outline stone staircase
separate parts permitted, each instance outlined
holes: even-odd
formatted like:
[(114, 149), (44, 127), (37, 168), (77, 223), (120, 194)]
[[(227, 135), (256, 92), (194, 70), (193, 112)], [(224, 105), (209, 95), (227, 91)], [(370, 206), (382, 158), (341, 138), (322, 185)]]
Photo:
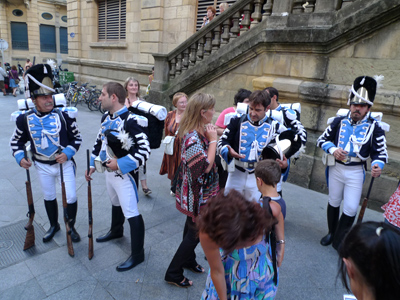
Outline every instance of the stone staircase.
[(312, 1), (290, 0), (239, 0), (233, 5), (170, 53), (153, 55), (155, 60), (155, 76), (150, 93), (150, 100), (171, 108), (172, 95), (180, 90), (189, 94), (200, 90), (218, 95), (217, 112), (231, 105), (233, 93), (241, 86), (253, 90), (273, 86), (280, 91), (280, 102), (302, 102), (302, 121), (309, 133), (306, 153), (291, 170), (289, 180), (299, 185), (320, 191), (328, 190), (324, 179), (324, 168), (320, 162), (321, 150), (315, 147), (315, 140), (325, 128), (327, 118), (333, 116), (340, 107), (346, 107), (349, 86), (358, 75), (385, 74), (384, 89), (379, 91), (372, 110), (384, 112), (384, 121), (390, 124), (393, 129), (387, 134), (390, 162), (385, 168), (379, 187), (371, 192), (377, 206), (387, 201), (397, 184), (400, 164), (400, 133), (397, 129), (400, 125), (399, 117), (400, 111), (400, 77), (397, 71), (400, 67), (400, 51), (396, 41), (400, 34), (400, 2), (396, 0), (316, 0)]

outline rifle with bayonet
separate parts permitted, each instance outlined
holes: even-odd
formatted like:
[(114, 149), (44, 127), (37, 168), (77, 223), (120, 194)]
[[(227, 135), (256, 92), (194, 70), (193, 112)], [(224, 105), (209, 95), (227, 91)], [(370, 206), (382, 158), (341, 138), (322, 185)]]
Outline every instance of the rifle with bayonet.
[[(93, 231), (92, 206), (92, 198), (91, 187), (91, 183), (92, 182), (88, 181), (88, 219), (89, 225), (88, 236), (89, 240), (88, 245), (88, 256), (89, 260), (91, 260), (94, 254), (93, 245)], [(87, 174), (89, 174), (90, 170), (90, 158), (89, 149), (87, 149)]]
[(63, 173), (63, 167), (61, 163), (60, 164), (60, 172), (61, 182), (62, 198), (63, 208), (64, 220), (66, 228), (67, 245), (68, 249), (68, 254), (72, 257), (74, 257), (74, 251), (72, 243), (71, 232), (70, 220), (68, 216), (67, 207), (67, 203), (65, 185)]
[(367, 194), (363, 201), (359, 214), (357, 221), (357, 224), (361, 223), (363, 219), (364, 215), (367, 205), (369, 197), (372, 187), (375, 178), (371, 176), (371, 179)]
[[(28, 222), (24, 228), (26, 229), (26, 236), (23, 249), (24, 251), (34, 246), (35, 244), (35, 234), (33, 224), (35, 213), (33, 199), (31, 185), (30, 174), (29, 169), (26, 170), (27, 175), (27, 179), (26, 183), (25, 181), (28, 206), (29, 212), (28, 210), (27, 217), (29, 218)], [(24, 157), (28, 162), (27, 152), (25, 148), (24, 151)]]

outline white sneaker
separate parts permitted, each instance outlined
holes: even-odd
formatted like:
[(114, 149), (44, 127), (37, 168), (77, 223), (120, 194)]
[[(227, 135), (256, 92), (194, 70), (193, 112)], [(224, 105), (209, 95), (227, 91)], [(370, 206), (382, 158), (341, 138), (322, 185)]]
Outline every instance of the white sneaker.
[(170, 195), (173, 196), (175, 196), (175, 192), (174, 194), (171, 190), (170, 193)]

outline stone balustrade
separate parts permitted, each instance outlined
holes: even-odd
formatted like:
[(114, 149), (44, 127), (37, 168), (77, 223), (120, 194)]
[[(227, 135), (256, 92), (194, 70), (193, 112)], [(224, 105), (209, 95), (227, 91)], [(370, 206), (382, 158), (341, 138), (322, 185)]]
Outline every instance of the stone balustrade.
[(164, 90), (169, 81), (179, 77), (184, 72), (218, 51), (221, 47), (225, 47), (240, 36), (253, 29), (269, 16), (284, 16), (290, 13), (295, 14), (308, 14), (326, 12), (331, 12), (339, 9), (344, 5), (354, 0), (284, 0), (277, 1), (269, 0), (242, 0), (236, 2), (227, 10), (214, 19), (167, 55), (153, 54), (155, 61), (155, 88), (160, 91)]

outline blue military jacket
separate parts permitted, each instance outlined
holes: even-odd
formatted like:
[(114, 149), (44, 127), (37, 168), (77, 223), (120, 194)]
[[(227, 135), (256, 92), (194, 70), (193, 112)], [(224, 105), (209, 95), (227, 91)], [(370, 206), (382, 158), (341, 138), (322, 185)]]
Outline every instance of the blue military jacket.
[[(286, 127), (266, 115), (263, 119), (256, 123), (251, 121), (249, 115), (239, 116), (231, 119), (230, 123), (224, 131), (218, 143), (218, 148), (223, 159), (229, 164), (232, 159), (228, 154), (229, 150), (227, 146), (231, 146), (238, 154), (245, 155), (245, 158), (241, 158), (240, 161), (247, 162), (254, 162), (258, 161), (262, 151), (268, 144), (275, 140), (275, 137), (280, 133), (286, 130)], [(246, 169), (249, 171), (253, 171), (253, 169)]]
[(62, 109), (54, 108), (50, 113), (41, 113), (34, 108), (19, 115), (16, 119), (16, 128), (10, 142), (12, 153), (19, 165), (24, 155), (25, 144), (29, 141), (31, 145), (31, 150), (33, 154), (33, 159), (50, 163), (55, 163), (55, 155), (59, 150), (61, 146), (62, 152), (66, 154), (69, 161), (76, 153), (82, 142), (82, 138), (79, 130), (77, 126), (75, 117), (77, 112), (76, 108), (73, 108), (73, 111), (68, 111), (69, 108)]
[[(385, 133), (378, 121), (367, 114), (365, 118), (356, 123), (354, 123), (348, 114), (347, 116), (338, 117), (334, 118), (332, 122), (318, 139), (317, 142), (317, 146), (322, 148), (325, 152), (329, 153), (337, 148), (341, 148), (348, 152), (348, 156), (353, 157), (357, 157), (361, 159), (363, 164), (370, 156), (372, 161), (371, 166), (377, 164), (382, 169), (388, 160), (388, 156), (386, 142)], [(348, 165), (355, 165), (361, 163), (353, 162), (349, 162)]]
[(147, 135), (147, 119), (144, 117), (130, 113), (125, 106), (113, 114), (105, 113), (101, 120), (101, 126), (92, 152), (90, 165), (94, 168), (94, 159), (98, 156), (100, 156), (101, 161), (106, 162), (109, 158), (106, 151), (107, 141), (104, 134), (107, 129), (113, 129), (119, 131), (126, 131), (133, 142), (128, 155), (118, 158), (117, 161), (120, 171), (124, 174), (131, 172), (137, 169), (140, 165), (144, 165), (150, 154), (150, 146)]

